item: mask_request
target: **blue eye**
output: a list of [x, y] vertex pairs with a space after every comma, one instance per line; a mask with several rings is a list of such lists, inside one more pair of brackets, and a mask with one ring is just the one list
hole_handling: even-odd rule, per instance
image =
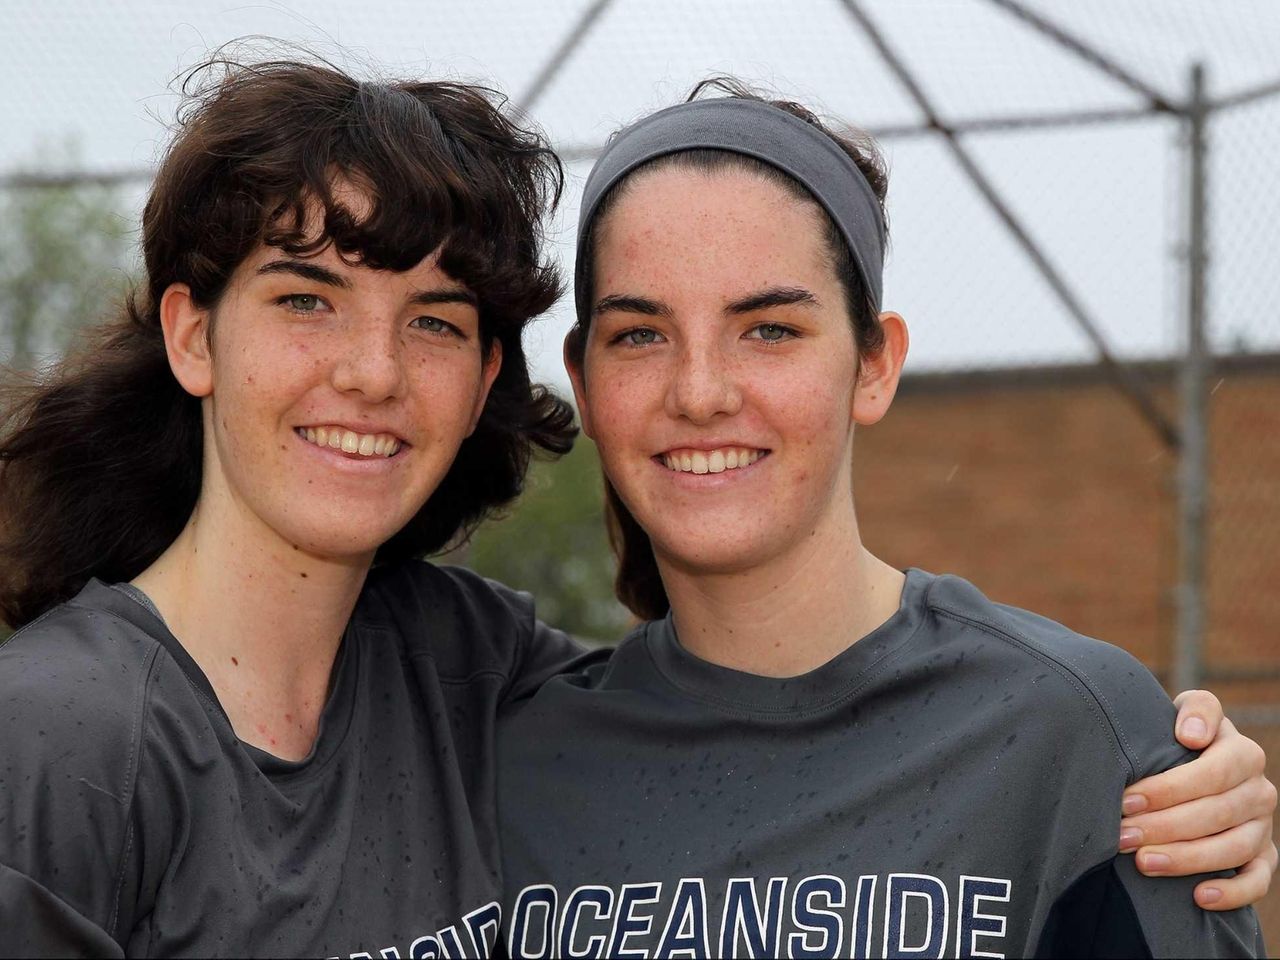
[[429, 316], [421, 316], [414, 319], [411, 323], [421, 329], [433, 333], [446, 333], [455, 331], [456, 329], [446, 322], [437, 317]]

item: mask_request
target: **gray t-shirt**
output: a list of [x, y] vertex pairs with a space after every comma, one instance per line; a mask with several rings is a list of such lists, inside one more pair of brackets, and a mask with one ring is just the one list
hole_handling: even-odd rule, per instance
[[1142, 955], [1183, 956], [1262, 955], [1262, 946], [1253, 910], [1205, 913], [1192, 902], [1194, 878], [1147, 880], [1116, 852], [1122, 792], [1127, 784], [1189, 758], [1171, 738], [1175, 709], [1150, 673], [1128, 654], [1027, 612], [991, 603], [966, 581], [911, 570], [896, 615], [827, 664], [794, 680], [766, 678], [717, 667], [683, 650], [668, 619], [639, 627], [613, 656], [551, 681], [504, 719], [499, 732], [499, 804], [506, 894], [504, 937], [512, 956], [921, 956]]
[[128, 594], [97, 582], [0, 644], [0, 954], [131, 956], [474, 956], [486, 951], [498, 933], [500, 889], [494, 806], [494, 721], [500, 702], [528, 692], [580, 651], [568, 638], [535, 623], [530, 599], [463, 571], [410, 562], [372, 571], [344, 636], [314, 752], [302, 762], [287, 762], [237, 740], [204, 674], [157, 617]]

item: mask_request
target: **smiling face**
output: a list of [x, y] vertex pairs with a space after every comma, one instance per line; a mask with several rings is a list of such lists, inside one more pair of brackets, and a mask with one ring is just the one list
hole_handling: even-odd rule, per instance
[[442, 271], [432, 255], [405, 272], [381, 271], [347, 263], [330, 247], [304, 259], [263, 244], [236, 269], [223, 297], [212, 311], [197, 311], [188, 300], [170, 309], [189, 314], [212, 338], [200, 360], [201, 329], [192, 337], [193, 356], [173, 364], [185, 388], [204, 399], [205, 449], [201, 510], [244, 523], [312, 554], [328, 557], [368, 557], [412, 518], [445, 476], [463, 440], [474, 428], [501, 360], [497, 349], [484, 356], [474, 295]]
[[570, 367], [584, 427], [599, 447], [604, 469], [626, 506], [648, 533], [659, 561], [694, 573], [750, 570], [838, 528], [856, 537], [851, 481], [851, 446], [854, 423], [877, 420], [888, 403], [883, 390], [876, 399], [858, 377], [858, 355], [841, 285], [831, 264], [819, 209], [749, 171], [729, 170], [712, 173], [671, 167], [638, 174], [597, 226], [591, 324], [581, 368]]

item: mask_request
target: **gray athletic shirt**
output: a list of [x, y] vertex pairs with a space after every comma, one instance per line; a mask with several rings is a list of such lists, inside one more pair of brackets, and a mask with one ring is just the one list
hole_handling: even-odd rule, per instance
[[492, 943], [499, 929], [499, 861], [494, 809], [494, 721], [500, 702], [529, 691], [580, 651], [567, 637], [535, 623], [529, 598], [462, 571], [413, 562], [372, 571], [340, 647], [331, 693], [313, 752], [301, 762], [284, 761], [237, 740], [206, 677], [155, 615], [126, 594], [97, 581], [0, 645], [0, 954], [56, 956], [476, 956]]
[[504, 937], [512, 956], [608, 957], [685, 956], [1092, 956], [1261, 956], [1263, 948], [1252, 909], [1210, 914], [1194, 906], [1192, 888], [1199, 878], [1147, 880], [1116, 849], [1124, 786], [1189, 757], [1171, 738], [1175, 709], [1150, 673], [1128, 654], [1024, 611], [992, 603], [965, 581], [911, 570], [898, 611], [887, 623], [814, 672], [792, 679], [769, 679], [711, 665], [681, 648], [670, 618], [639, 627], [613, 656], [551, 681], [504, 719], [499, 729], [499, 806], [506, 888]]

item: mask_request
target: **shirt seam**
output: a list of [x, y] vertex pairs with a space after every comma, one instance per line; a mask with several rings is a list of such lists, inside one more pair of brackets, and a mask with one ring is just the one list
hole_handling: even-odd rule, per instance
[[1064, 677], [1092, 714], [1100, 714], [1105, 724], [1099, 724], [1110, 733], [1108, 740], [1112, 752], [1123, 769], [1127, 769], [1126, 784], [1138, 779], [1140, 765], [1124, 732], [1117, 724], [1105, 695], [1095, 689], [1090, 681], [1073, 667], [1045, 650], [1040, 649], [1031, 641], [988, 619], [960, 613], [944, 606], [930, 604], [937, 615], [965, 624], [1013, 645], [1039, 660]]
[[108, 934], [116, 939], [121, 900], [128, 861], [133, 845], [133, 828], [132, 813], [136, 801], [143, 742], [147, 725], [143, 721], [149, 701], [152, 679], [156, 669], [159, 647], [158, 643], [148, 652], [145, 672], [136, 699], [136, 706], [133, 712], [133, 727], [130, 737], [130, 753], [126, 772], [127, 801], [124, 805], [125, 831], [114, 887], [113, 906], [107, 929]]

